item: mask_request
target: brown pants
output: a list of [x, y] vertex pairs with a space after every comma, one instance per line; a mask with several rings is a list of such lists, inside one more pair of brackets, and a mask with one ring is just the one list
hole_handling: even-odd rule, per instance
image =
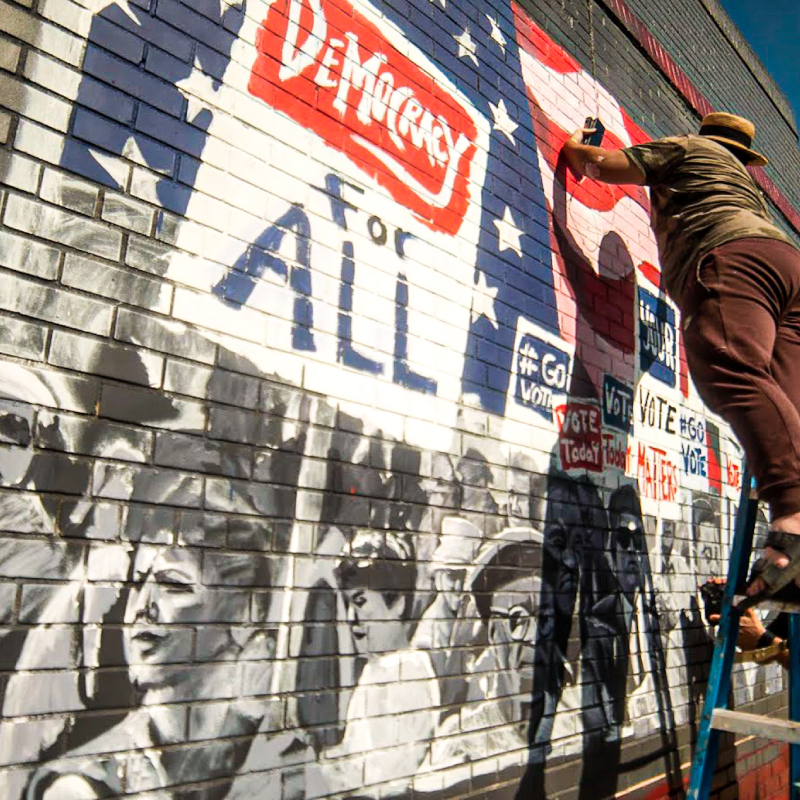
[[800, 511], [800, 252], [783, 242], [766, 238], [748, 238], [729, 242], [708, 252], [688, 280], [680, 303], [685, 349], [692, 378], [704, 402], [730, 424], [744, 449], [748, 463], [757, 481], [760, 499], [768, 502], [774, 518]]

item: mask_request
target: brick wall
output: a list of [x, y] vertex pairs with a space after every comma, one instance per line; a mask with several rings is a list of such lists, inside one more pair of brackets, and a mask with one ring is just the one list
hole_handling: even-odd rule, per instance
[[[15, 800], [55, 800], [113, 796], [211, 798], [658, 798], [678, 794], [690, 762], [711, 646], [694, 590], [708, 576], [724, 573], [741, 477], [741, 451], [726, 425], [701, 404], [681, 357], [679, 315], [663, 292], [646, 192], [565, 181], [556, 161], [562, 138], [598, 109], [617, 147], [696, 127], [704, 101], [753, 115], [775, 170], [761, 179], [781, 225], [792, 233], [798, 158], [782, 102], [739, 42], [680, 27], [676, 11], [625, 3], [536, 0], [488, 5], [455, 0], [311, 1], [123, 0], [111, 4], [49, 0], [0, 0], [0, 632], [0, 795]], [[723, 749], [717, 796], [764, 797], [782, 790], [783, 749], [730, 740]], [[737, 669], [735, 706], [761, 712], [784, 706], [783, 675], [776, 665]], [[705, 0], [685, 0], [681, 7], [712, 25]], [[746, 87], [737, 94], [709, 76], [712, 66]]]
[[718, 108], [747, 116], [758, 123], [758, 137], [762, 147], [771, 154], [772, 163], [766, 170], [796, 207], [800, 204], [796, 177], [800, 172], [800, 156], [796, 124], [792, 111], [766, 71], [720, 6], [718, 0], [691, 0], [685, 3], [649, 5], [641, 0], [632, 0], [629, 5], [634, 12], [646, 18], [654, 35], [709, 100]]

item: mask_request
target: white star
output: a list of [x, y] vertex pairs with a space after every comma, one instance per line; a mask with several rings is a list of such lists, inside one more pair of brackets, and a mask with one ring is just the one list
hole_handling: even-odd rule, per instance
[[215, 87], [215, 82], [213, 78], [200, 70], [194, 67], [189, 75], [174, 83], [177, 89], [189, 100], [196, 98], [204, 101], [208, 101], [219, 96], [220, 91], [219, 87]]
[[[444, 8], [446, 7], [446, 0], [440, 0], [443, 9]], [[434, 0], [430, 0], [430, 2], [434, 2]]]
[[490, 38], [497, 43], [501, 50], [505, 55], [505, 46], [507, 42], [496, 20], [487, 14], [485, 15], [492, 28], [490, 35]]
[[503, 99], [501, 98], [497, 106], [490, 103], [489, 104], [494, 120], [493, 130], [498, 130], [508, 138], [512, 145], [516, 144], [515, 140], [512, 133], [520, 126], [513, 121], [509, 115]]
[[485, 316], [490, 323], [495, 329], [500, 329], [496, 316], [494, 302], [499, 291], [499, 287], [489, 287], [486, 280], [486, 276], [484, 272], [479, 272], [477, 280], [473, 287], [471, 318], [472, 323], [476, 321], [482, 316]]
[[476, 46], [469, 32], [469, 28], [467, 26], [459, 37], [453, 37], [458, 44], [458, 58], [466, 56], [472, 60], [476, 66], [480, 66], [478, 60], [475, 54], [476, 52]]
[[[117, 0], [116, 4], [122, 12], [130, 18], [136, 25], [141, 25], [141, 21], [130, 6], [130, 0]], [[95, 13], [97, 13], [102, 9], [108, 5], [107, 0], [94, 0], [94, 2], [90, 4], [89, 9]]]
[[147, 166], [147, 160], [141, 151], [135, 136], [131, 136], [125, 143], [121, 152], [122, 157], [134, 162], [143, 166]]
[[498, 250], [511, 249], [515, 251], [521, 258], [523, 256], [520, 240], [524, 232], [518, 228], [512, 215], [509, 207], [506, 207], [502, 221], [496, 218], [493, 222], [498, 231]]

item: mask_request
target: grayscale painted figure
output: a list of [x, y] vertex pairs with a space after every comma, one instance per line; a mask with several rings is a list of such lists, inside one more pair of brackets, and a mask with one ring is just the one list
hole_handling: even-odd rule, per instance
[[307, 767], [307, 798], [319, 797], [330, 793], [351, 791], [388, 781], [411, 780], [425, 757], [438, 718], [440, 698], [437, 678], [428, 652], [411, 648], [413, 621], [409, 618], [416, 581], [416, 566], [412, 547], [404, 535], [392, 532], [362, 531], [356, 534], [336, 568], [336, 574], [356, 652], [365, 662], [348, 704], [342, 740], [338, 745], [321, 751], [320, 760]]

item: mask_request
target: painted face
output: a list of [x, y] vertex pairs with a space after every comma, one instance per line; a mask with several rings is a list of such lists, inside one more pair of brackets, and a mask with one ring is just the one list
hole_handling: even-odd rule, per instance
[[584, 531], [577, 497], [569, 485], [556, 484], [552, 489], [548, 498], [547, 521], [544, 532], [543, 545], [546, 554], [555, 563], [556, 575], [544, 575], [545, 582], [549, 583], [555, 594], [556, 605], [565, 614], [571, 614], [578, 583], [581, 565], [583, 559]]
[[531, 498], [531, 482], [529, 473], [515, 471], [511, 473], [511, 478], [509, 488], [509, 507], [508, 514], [512, 523], [523, 525], [528, 523], [532, 517]]
[[704, 520], [696, 525], [698, 568], [703, 574], [714, 575], [723, 575], [720, 559], [719, 532], [718, 521], [715, 514], [713, 519]]
[[664, 520], [662, 526], [662, 549], [664, 553], [671, 553], [674, 546], [676, 533], [675, 532], [675, 523], [671, 520]]
[[401, 614], [404, 606], [404, 598], [400, 594], [391, 605], [387, 603], [384, 595], [379, 591], [362, 587], [354, 587], [343, 591], [347, 613], [347, 620], [350, 625], [356, 650], [361, 655], [372, 657], [388, 652], [408, 647], [408, 640]]
[[192, 653], [193, 627], [200, 623], [214, 621], [215, 615], [211, 593], [202, 587], [200, 557], [191, 551], [178, 548], [154, 548], [140, 547], [135, 559], [133, 574], [134, 585], [129, 592], [125, 613], [124, 649], [131, 677], [141, 690], [169, 684], [180, 678], [180, 673], [170, 669], [169, 665], [200, 660], [214, 660], [232, 643], [228, 626], [210, 627], [211, 638], [203, 637], [203, 647]]
[[620, 516], [619, 524], [615, 532], [615, 567], [618, 581], [623, 592], [631, 595], [642, 585], [642, 568], [641, 555], [644, 550], [644, 533], [641, 521], [633, 514], [624, 511]]
[[498, 671], [505, 684], [503, 694], [519, 695], [519, 702], [529, 702], [532, 686], [534, 646], [538, 605], [539, 581], [531, 576], [524, 576], [501, 587], [492, 596], [490, 626], [490, 637]]

